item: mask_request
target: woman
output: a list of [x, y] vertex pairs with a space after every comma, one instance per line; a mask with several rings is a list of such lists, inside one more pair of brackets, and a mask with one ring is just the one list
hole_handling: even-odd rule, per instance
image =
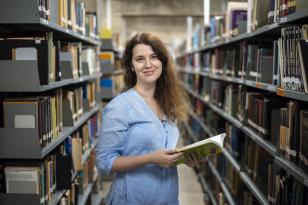
[[[186, 120], [188, 107], [187, 98], [183, 89], [176, 77], [174, 65], [168, 51], [159, 38], [151, 34], [143, 33], [139, 33], [132, 38], [127, 44], [124, 52], [125, 80], [126, 87], [124, 92], [108, 103], [103, 112], [102, 121], [102, 126], [98, 145], [96, 149], [97, 169], [102, 173], [108, 174], [111, 172], [116, 172], [116, 177], [106, 198], [106, 204], [111, 205], [178, 205], [178, 182], [177, 167], [172, 165], [180, 158], [183, 157], [181, 153], [177, 153], [175, 149], [179, 134], [176, 122]], [[194, 165], [195, 159], [186, 156], [188, 165]]]

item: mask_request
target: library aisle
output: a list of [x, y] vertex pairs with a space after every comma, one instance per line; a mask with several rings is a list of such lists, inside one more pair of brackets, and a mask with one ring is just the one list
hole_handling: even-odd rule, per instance
[[199, 182], [198, 181], [197, 176], [193, 170], [193, 169], [188, 167], [185, 165], [181, 165], [178, 167], [179, 181], [179, 195], [180, 205], [190, 205], [188, 204], [195, 205], [206, 205], [204, 202], [204, 193]]
[[[209, 146], [196, 153], [206, 155], [194, 169], [184, 165], [178, 165], [180, 205], [308, 205], [308, 0], [133, 0], [0, 0], [0, 11], [0, 205], [101, 205], [110, 186], [112, 177], [100, 176], [100, 171], [108, 173], [114, 159], [119, 156], [137, 156], [152, 152], [150, 159], [161, 166], [166, 158], [170, 161], [172, 157], [164, 155], [160, 149], [174, 148], [175, 127], [170, 120], [177, 120], [180, 133], [178, 148], [219, 135], [222, 149], [217, 149]], [[114, 197], [113, 205], [125, 197], [135, 205], [149, 205], [177, 200], [175, 168], [161, 169], [155, 166], [142, 164], [131, 171], [119, 169], [115, 180], [124, 188], [115, 190], [125, 194]], [[107, 109], [103, 116], [102, 111], [107, 104], [123, 91], [140, 85], [155, 90], [155, 94], [142, 97], [161, 106], [154, 111], [168, 119], [155, 120], [158, 125], [152, 133], [150, 115], [144, 114], [135, 101], [126, 109], [117, 109], [120, 113], [112, 113], [114, 109]], [[154, 34], [167, 46], [175, 63], [175, 72], [169, 64], [169, 58], [162, 54], [165, 50], [146, 43], [132, 47], [132, 57], [123, 54], [126, 44], [133, 36], [140, 40], [149, 33]], [[177, 72], [180, 82], [174, 84], [186, 92], [189, 103], [188, 119], [183, 123], [177, 115], [185, 109], [185, 97], [175, 97], [178, 93], [169, 88], [163, 75]], [[155, 76], [154, 81], [135, 80], [144, 75]], [[109, 157], [98, 152], [111, 148], [115, 155]], [[131, 115], [124, 115], [132, 106], [138, 111]], [[102, 127], [113, 131], [110, 135], [99, 131]], [[113, 115], [108, 126], [108, 110]], [[129, 120], [133, 120], [120, 126], [116, 123]], [[137, 152], [127, 153], [127, 146]], [[134, 127], [140, 120], [141, 127]], [[98, 140], [101, 132], [104, 140]], [[163, 156], [161, 160], [155, 160], [157, 156]], [[128, 83], [130, 77], [136, 81]]]

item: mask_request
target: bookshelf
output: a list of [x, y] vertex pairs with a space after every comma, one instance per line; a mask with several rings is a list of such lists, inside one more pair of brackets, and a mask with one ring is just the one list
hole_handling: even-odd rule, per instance
[[[31, 130], [27, 129], [10, 129], [2, 128], [0, 129], [1, 141], [1, 145], [0, 158], [5, 159], [14, 159], [18, 158], [27, 159], [42, 159], [47, 156], [50, 152], [60, 144], [70, 135], [89, 119], [92, 115], [96, 113], [102, 108], [100, 104], [93, 109], [89, 112], [84, 113], [82, 117], [78, 120], [74, 126], [70, 127], [64, 127], [58, 138], [48, 145], [41, 150], [38, 140], [38, 136], [35, 136]], [[23, 144], [20, 144], [19, 142], [21, 138], [25, 140]], [[33, 142], [36, 141], [36, 143]]]
[[[308, 186], [308, 174], [304, 161], [307, 152], [301, 143], [305, 144], [306, 133], [303, 129], [306, 118], [302, 117], [307, 108], [308, 96], [307, 91], [303, 89], [306, 83], [294, 81], [298, 78], [306, 80], [307, 75], [303, 71], [307, 69], [303, 64], [306, 60], [301, 53], [307, 44], [307, 30], [308, 8], [302, 8], [307, 5], [303, 0], [298, 2], [296, 10], [289, 5], [287, 14], [282, 14], [272, 21], [270, 19], [260, 26], [251, 25], [251, 32], [239, 34], [221, 33], [215, 29], [221, 29], [220, 24], [216, 22], [210, 22], [209, 28], [205, 27], [196, 32], [191, 36], [193, 44], [191, 51], [185, 51], [185, 44], [181, 45], [177, 59], [179, 76], [181, 77], [183, 86], [189, 95], [194, 109], [189, 112], [191, 119], [183, 126], [191, 139], [186, 142], [198, 141], [221, 132], [228, 132], [229, 136], [226, 148], [220, 156], [209, 158], [207, 163], [217, 183], [209, 186], [216, 201], [221, 200], [219, 194], [223, 194], [224, 198], [228, 204], [247, 204], [254, 200], [253, 204], [274, 204], [277, 196], [282, 200], [288, 201], [285, 196], [293, 197], [305, 204], [307, 199], [295, 195], [296, 189], [300, 189], [303, 195], [307, 194]], [[244, 200], [237, 201], [239, 195], [230, 191], [228, 180], [236, 180], [232, 174], [232, 170], [238, 174], [242, 183], [248, 188], [248, 195], [243, 196]], [[249, 8], [259, 16], [267, 8], [261, 7], [263, 11], [258, 11], [251, 4]], [[278, 188], [272, 184], [278, 182], [276, 176], [282, 181]], [[283, 127], [290, 131], [286, 140]], [[251, 22], [258, 24], [255, 16], [251, 16]], [[292, 181], [293, 188], [286, 184], [286, 180]], [[295, 34], [297, 28], [298, 30], [297, 37], [291, 38], [291, 33]], [[212, 180], [213, 176], [209, 176], [203, 180]], [[272, 5], [276, 0], [265, 2]], [[262, 1], [249, 1], [257, 4]], [[268, 178], [267, 182], [259, 178]], [[224, 165], [224, 159], [229, 163]], [[214, 36], [211, 30], [214, 27]], [[217, 189], [217, 184], [222, 188]], [[288, 186], [288, 192], [284, 189]], [[219, 171], [225, 173], [220, 175]], [[269, 75], [272, 79], [268, 80]]]
[[[0, 204], [6, 205], [23, 204], [43, 205], [74, 204], [87, 204], [92, 199], [94, 204], [98, 204], [102, 201], [97, 194], [94, 199], [94, 192], [98, 187], [98, 175], [95, 167], [94, 156], [94, 150], [98, 142], [98, 130], [102, 108], [99, 85], [99, 79], [103, 76], [97, 56], [101, 42], [98, 37], [97, 24], [90, 24], [87, 20], [96, 18], [96, 13], [86, 13], [85, 4], [80, 1], [63, 0], [59, 1], [48, 0], [38, 1], [33, 0], [19, 1], [5, 1], [1, 2], [0, 15], [0, 30], [1, 46], [7, 50], [1, 54], [0, 89], [0, 105], [5, 111], [5, 104], [31, 104], [32, 108], [26, 107], [14, 108], [18, 116], [27, 116], [34, 125], [22, 127], [16, 126], [16, 119], [13, 126], [8, 125], [8, 109], [6, 116], [1, 110], [0, 145], [1, 172], [0, 181], [2, 189], [0, 195]], [[34, 181], [36, 188], [34, 192], [26, 190], [17, 191], [3, 184], [9, 183], [10, 167], [18, 171], [32, 168], [31, 176], [38, 180]], [[27, 124], [26, 119], [22, 122]], [[97, 190], [99, 194], [102, 190]]]
[[199, 179], [202, 186], [202, 188], [207, 195], [209, 196], [210, 200], [213, 205], [218, 205], [216, 200], [211, 190], [206, 182], [206, 180], [205, 180], [203, 175], [201, 173], [199, 174], [198, 175], [198, 179]]
[[[34, 194], [6, 194], [0, 193], [0, 200], [5, 204], [3, 205], [14, 204], [18, 204], [27, 202], [27, 203], [35, 205], [35, 204], [39, 204], [38, 201], [39, 203], [38, 195]], [[66, 190], [59, 190], [54, 194], [52, 198], [48, 203], [48, 205], [57, 205], [60, 201], [64, 194], [65, 194]], [[80, 205], [85, 204], [85, 202], [91, 192], [92, 189], [94, 185], [94, 183], [89, 183], [86, 189], [83, 194], [79, 196]], [[89, 155], [90, 152], [93, 151], [97, 143], [97, 141], [93, 143], [93, 144], [86, 153], [84, 153], [82, 157], [83, 159], [83, 163], [88, 159]], [[72, 176], [72, 182], [77, 176], [77, 172], [75, 172]], [[98, 175], [95, 176], [94, 182], [98, 179]], [[100, 199], [96, 199], [97, 201]]]
[[[260, 82], [256, 82], [239, 78], [225, 76], [221, 76], [216, 74], [203, 72], [201, 71], [196, 71], [189, 68], [184, 70], [183, 69], [179, 70], [179, 72], [208, 77], [209, 79], [218, 80], [225, 82], [243, 85], [258, 89], [267, 91], [271, 93], [276, 93], [277, 96], [286, 97], [292, 99], [308, 102], [308, 94], [307, 94], [300, 92], [289, 90], [287, 90], [279, 88], [275, 85]], [[200, 69], [195, 69], [198, 70]]]
[[[234, 168], [240, 175], [242, 179], [247, 186], [259, 201], [262, 204], [268, 204], [268, 201], [255, 184], [245, 172], [237, 162], [231, 155], [227, 149], [224, 149], [223, 153], [222, 153], [232, 165]], [[228, 200], [230, 204], [234, 204], [234, 201], [230, 192], [227, 188], [225, 184], [221, 184], [224, 182], [223, 181], [220, 176], [215, 167], [211, 162], [212, 161], [208, 160], [208, 163], [214, 175], [220, 183], [225, 195]], [[199, 122], [204, 131], [210, 135], [208, 136], [215, 136], [196, 114], [192, 111], [190, 111], [190, 115]], [[185, 128], [194, 142], [199, 141], [194, 136], [193, 132], [188, 125], [184, 125]]]
[[222, 179], [220, 175], [211, 161], [209, 159], [208, 164], [212, 172], [217, 179], [221, 187], [221, 189], [222, 189], [227, 200], [230, 205], [235, 205], [236, 203], [231, 194], [230, 193], [229, 188], [228, 190], [227, 186]]
[[[1, 32], [0, 36], [4, 38], [9, 37], [25, 35], [26, 36], [37, 34], [40, 32], [53, 32], [55, 36], [55, 39], [63, 40], [66, 41], [81, 42], [85, 45], [101, 46], [101, 42], [99, 41], [98, 37], [94, 38], [79, 33], [71, 30], [72, 29], [62, 27], [58, 23], [51, 20], [47, 20], [40, 17], [38, 8], [39, 6], [37, 1], [33, 1], [29, 0], [21, 2], [17, 0], [8, 1], [10, 0], [6, 0], [2, 2], [0, 10], [0, 25], [7, 29], [8, 32]], [[56, 16], [58, 12], [52, 9], [50, 13]], [[21, 13], [25, 15], [16, 15], [16, 13]], [[14, 8], [15, 12], [12, 12], [12, 8]], [[14, 5], [18, 5], [17, 7]]]

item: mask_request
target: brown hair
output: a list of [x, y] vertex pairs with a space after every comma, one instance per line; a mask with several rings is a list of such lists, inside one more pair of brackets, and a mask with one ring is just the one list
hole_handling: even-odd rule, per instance
[[137, 81], [135, 72], [131, 71], [133, 67], [132, 62], [133, 50], [135, 46], [139, 44], [143, 44], [147, 45], [151, 47], [158, 58], [162, 63], [162, 73], [156, 82], [156, 89], [154, 95], [154, 97], [162, 110], [169, 120], [180, 120], [178, 121], [186, 120], [189, 107], [188, 98], [186, 93], [183, 87], [180, 83], [175, 70], [175, 66], [171, 57], [168, 50], [162, 42], [158, 37], [152, 34], [146, 33], [139, 33], [133, 36], [131, 40], [127, 42], [124, 53], [123, 58], [125, 70], [124, 80], [125, 82], [125, 86], [124, 90], [127, 90], [135, 86]]

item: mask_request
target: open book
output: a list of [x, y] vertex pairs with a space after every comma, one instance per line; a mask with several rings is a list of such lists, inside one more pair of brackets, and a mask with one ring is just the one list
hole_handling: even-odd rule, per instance
[[[184, 155], [188, 153], [193, 153], [193, 152], [200, 157], [204, 157], [220, 153], [223, 151], [223, 145], [224, 139], [226, 135], [227, 134], [223, 133], [212, 137], [208, 138], [198, 142], [191, 144], [181, 148], [179, 148], [175, 149], [179, 152], [182, 152]], [[175, 162], [178, 164], [184, 163], [184, 157]]]

